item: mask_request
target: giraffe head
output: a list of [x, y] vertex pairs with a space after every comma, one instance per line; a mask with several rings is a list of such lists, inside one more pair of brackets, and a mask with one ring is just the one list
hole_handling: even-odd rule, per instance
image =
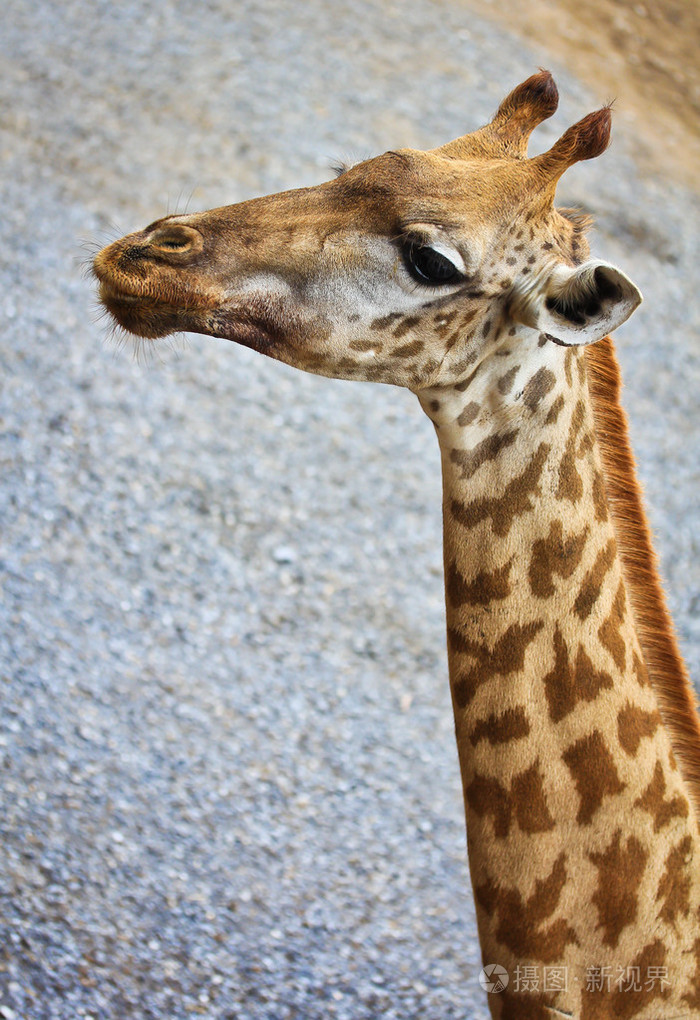
[[641, 299], [635, 285], [613, 265], [588, 259], [585, 216], [553, 207], [557, 180], [572, 163], [599, 155], [609, 142], [610, 109], [598, 110], [570, 128], [548, 152], [527, 159], [527, 141], [534, 128], [557, 109], [558, 94], [550, 74], [541, 71], [512, 91], [487, 126], [432, 151], [394, 150], [352, 167], [330, 182], [196, 214], [169, 216], [104, 248], [94, 262], [102, 302], [120, 326], [141, 337], [157, 338], [182, 329], [233, 340], [300, 368], [330, 376], [391, 382], [418, 390], [459, 381], [516, 325], [519, 333], [565, 345], [587, 344], [603, 337], [630, 315]]

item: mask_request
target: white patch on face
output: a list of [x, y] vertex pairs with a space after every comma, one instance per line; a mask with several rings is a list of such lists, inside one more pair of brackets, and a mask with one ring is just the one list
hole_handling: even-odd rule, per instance
[[[330, 318], [340, 322], [347, 321], [350, 316], [358, 316], [365, 322], [393, 313], [408, 314], [416, 310], [416, 285], [410, 278], [402, 263], [401, 255], [394, 243], [386, 237], [358, 234], [327, 239], [324, 249], [336, 265], [322, 267], [317, 279], [310, 279], [305, 299], [322, 309]], [[421, 292], [419, 298], [425, 300]]]
[[242, 277], [241, 281], [237, 280], [234, 287], [228, 289], [227, 297], [233, 301], [237, 301], [250, 295], [263, 296], [283, 300], [291, 298], [293, 293], [291, 287], [282, 277], [269, 272]]

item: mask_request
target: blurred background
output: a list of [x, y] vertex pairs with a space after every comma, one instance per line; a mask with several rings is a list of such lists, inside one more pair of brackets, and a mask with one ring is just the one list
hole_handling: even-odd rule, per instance
[[573, 167], [560, 186], [561, 205], [579, 205], [597, 217], [591, 247], [635, 278], [647, 301], [617, 336], [634, 442], [671, 605], [692, 674], [700, 677], [698, 229], [698, 3], [536, 0], [525, 7], [515, 0], [308, 0], [304, 3], [143, 0], [5, 0], [0, 17], [0, 677], [3, 692], [0, 719], [0, 1018], [140, 1018], [485, 1020], [444, 648], [438, 451], [431, 426], [408, 392], [308, 377], [224, 342], [197, 337], [135, 351], [111, 342], [82, 262], [105, 242], [169, 212], [202, 209], [329, 178], [329, 165], [401, 146], [432, 147], [485, 123], [507, 91], [542, 65], [553, 71], [561, 92], [560, 111], [537, 131], [531, 151], [543, 150], [582, 115], [616, 97], [613, 147], [600, 159]]

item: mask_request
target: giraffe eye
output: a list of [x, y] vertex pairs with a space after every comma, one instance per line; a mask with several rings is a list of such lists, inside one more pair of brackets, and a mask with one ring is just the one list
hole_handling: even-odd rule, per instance
[[455, 282], [461, 279], [462, 275], [452, 262], [444, 255], [429, 246], [419, 244], [415, 242], [408, 242], [404, 249], [404, 260], [411, 275], [420, 283], [435, 285], [441, 285]]

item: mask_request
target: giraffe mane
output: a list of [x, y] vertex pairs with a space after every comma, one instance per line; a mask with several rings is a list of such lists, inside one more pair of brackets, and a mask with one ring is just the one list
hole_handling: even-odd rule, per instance
[[620, 402], [621, 376], [612, 338], [607, 338], [585, 349], [589, 390], [591, 395], [596, 435], [601, 453], [607, 500], [618, 544], [624, 575], [641, 646], [652, 686], [658, 699], [659, 708], [683, 777], [697, 810], [700, 811], [700, 724], [695, 693], [680, 651], [659, 573], [629, 437], [628, 418]]

